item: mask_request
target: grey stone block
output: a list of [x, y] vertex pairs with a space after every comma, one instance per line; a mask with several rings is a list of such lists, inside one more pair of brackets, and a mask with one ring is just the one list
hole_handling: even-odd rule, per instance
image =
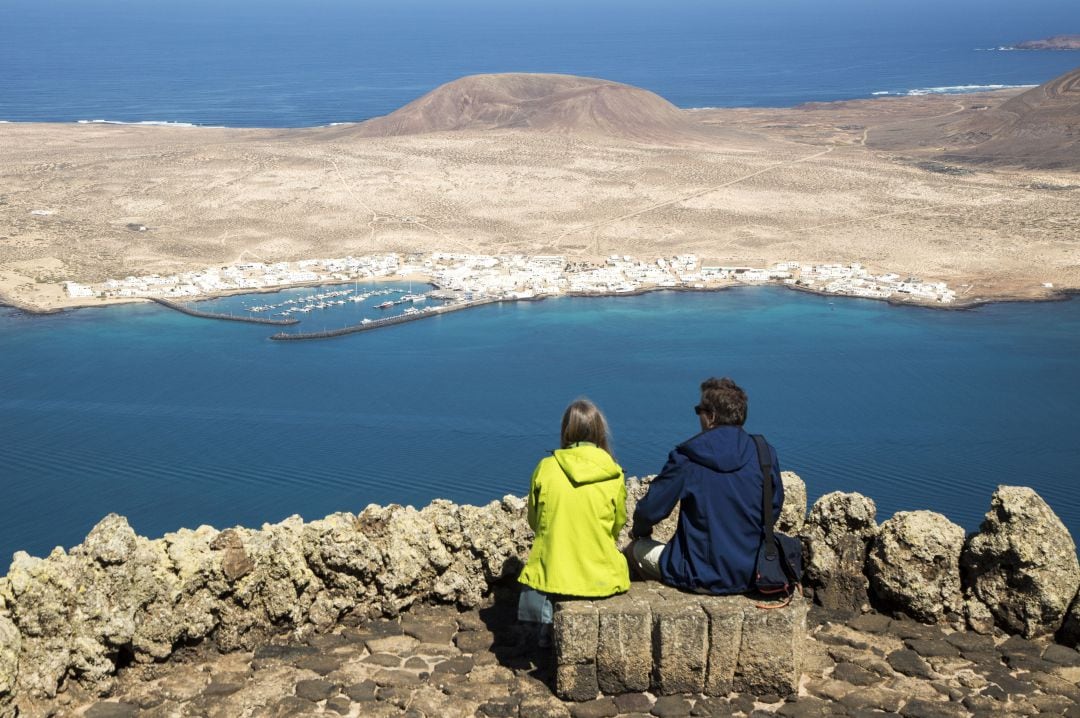
[[770, 610], [749, 608], [744, 611], [741, 646], [733, 686], [736, 691], [759, 695], [770, 693], [786, 696], [797, 691], [806, 639], [807, 601], [796, 596], [786, 608]]
[[709, 633], [708, 666], [704, 690], [707, 695], [726, 695], [732, 692], [735, 673], [742, 640], [742, 630], [747, 599], [741, 596], [719, 596], [702, 598], [701, 604], [709, 620]]
[[581, 702], [595, 699], [599, 692], [595, 663], [587, 664], [559, 664], [556, 669], [556, 695], [563, 700]]
[[635, 693], [649, 690], [653, 665], [652, 636], [652, 616], [650, 606], [633, 588], [629, 593], [607, 599], [598, 604], [599, 624], [598, 649], [596, 654], [597, 676], [600, 690], [607, 694]]
[[556, 692], [562, 699], [578, 701], [592, 700], [598, 692], [615, 695], [650, 690], [659, 695], [688, 694], [727, 695], [734, 691], [749, 695], [789, 695], [797, 691], [807, 633], [807, 601], [798, 597], [787, 607], [765, 610], [757, 607], [758, 600], [744, 596], [704, 596], [685, 593], [650, 582], [633, 584], [629, 593], [603, 600], [562, 602], [556, 607], [554, 635], [556, 667]]
[[653, 637], [655, 657], [655, 674], [654, 687], [659, 694], [666, 695], [685, 693], [701, 693], [704, 689], [707, 660], [707, 648], [709, 623], [708, 618], [698, 602], [692, 597], [668, 594], [666, 600], [653, 605]]
[[567, 600], [558, 602], [553, 617], [553, 639], [557, 665], [594, 663], [597, 652], [599, 627], [597, 607], [590, 601]]
[[562, 700], [583, 701], [595, 699], [599, 691], [597, 679], [596, 660], [598, 645], [599, 622], [597, 608], [591, 601], [579, 600], [560, 601], [556, 606], [553, 621], [553, 640], [556, 662], [556, 693]]

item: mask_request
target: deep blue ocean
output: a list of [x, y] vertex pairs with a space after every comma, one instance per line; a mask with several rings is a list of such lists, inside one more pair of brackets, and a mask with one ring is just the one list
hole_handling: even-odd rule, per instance
[[875, 0], [775, 0], [764, 4], [755, 0], [460, 0], [452, 3], [433, 0], [186, 0], [182, 3], [151, 0], [5, 0], [0, 6], [0, 121], [163, 121], [232, 126], [305, 126], [360, 120], [387, 113], [443, 83], [473, 73], [521, 71], [570, 73], [627, 82], [657, 92], [679, 106], [778, 106], [961, 86], [1038, 84], [1080, 65], [1080, 52], [998, 52], [985, 49], [1060, 33], [1080, 33], [1080, 5], [1074, 0]]
[[[5, 476], [0, 518], [0, 556], [22, 547], [38, 554], [77, 543], [110, 510], [127, 515], [140, 533], [155, 536], [182, 526], [260, 525], [297, 512], [310, 520], [337, 511], [359, 511], [370, 502], [422, 505], [437, 497], [481, 504], [509, 493], [524, 495], [534, 463], [557, 445], [561, 412], [578, 395], [588, 395], [609, 415], [615, 454], [630, 476], [656, 473], [673, 446], [697, 432], [698, 384], [709, 375], [730, 375], [750, 395], [749, 430], [764, 433], [778, 448], [782, 466], [804, 477], [812, 500], [832, 490], [861, 491], [877, 500], [880, 521], [903, 509], [934, 508], [970, 530], [978, 526], [998, 483], [1032, 485], [1080, 536], [1080, 496], [1074, 486], [1080, 461], [1080, 301], [998, 304], [961, 312], [898, 307], [868, 300], [833, 299], [761, 286], [716, 293], [658, 293], [635, 297], [562, 299], [484, 307], [333, 340], [274, 343], [268, 327], [191, 318], [151, 304], [89, 309], [36, 317], [0, 309], [0, 466]], [[300, 326], [320, 329], [358, 320], [327, 311]], [[278, 295], [254, 295], [206, 303], [235, 311]], [[315, 290], [284, 291], [278, 301]]]
[[[488, 307], [328, 342], [272, 343], [264, 327], [193, 319], [152, 305], [83, 310], [40, 318], [0, 308], [0, 566], [16, 548], [42, 554], [57, 544], [72, 546], [107, 511], [123, 513], [147, 536], [197, 524], [256, 526], [297, 512], [310, 519], [376, 502], [422, 505], [439, 496], [472, 503], [525, 492], [533, 464], [556, 443], [560, 411], [575, 396], [590, 395], [609, 413], [618, 457], [630, 474], [655, 473], [674, 444], [694, 433], [697, 383], [711, 374], [730, 375], [751, 395], [750, 429], [766, 433], [779, 448], [782, 464], [805, 477], [812, 499], [832, 490], [862, 491], [877, 499], [880, 520], [901, 509], [933, 508], [975, 529], [998, 482], [1036, 486], [1076, 535], [1080, 528], [1080, 499], [1073, 485], [1080, 461], [1080, 302], [993, 305], [966, 312], [936, 312], [855, 300], [832, 301], [766, 287], [722, 293], [562, 300]], [[750, 2], [609, 0], [494, 2], [312, 0], [304, 2], [6, 0], [0, 8], [0, 120], [161, 122], [274, 127], [323, 125], [386, 114], [447, 80], [479, 72], [560, 72], [614, 79], [653, 90], [680, 106], [768, 106], [979, 86], [1039, 84], [1080, 64], [1080, 52], [1001, 52], [988, 48], [1080, 29], [1080, 8], [1074, 0]], [[211, 302], [239, 310], [266, 295]], [[348, 319], [309, 315], [308, 325]]]

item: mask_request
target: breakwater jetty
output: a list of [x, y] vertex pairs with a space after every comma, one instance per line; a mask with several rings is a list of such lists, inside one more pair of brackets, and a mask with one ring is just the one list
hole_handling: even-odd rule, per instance
[[339, 328], [312, 332], [280, 332], [271, 336], [271, 340], [282, 341], [315, 340], [332, 338], [406, 323], [462, 310], [510, 300], [502, 299], [482, 299], [470, 301], [453, 303], [408, 314], [404, 314], [372, 320], [367, 320], [361, 323]]
[[197, 310], [183, 304], [161, 298], [151, 297], [151, 300], [163, 306], [193, 317], [267, 325], [287, 326], [297, 324], [300, 320], [292, 319], [276, 319], [207, 312]]
[[[881, 710], [910, 716], [1020, 714], [1074, 715], [1080, 708], [1080, 609], [1076, 601], [1080, 570], [1072, 537], [1047, 504], [1028, 488], [1000, 486], [978, 532], [968, 534], [939, 514], [927, 511], [901, 512], [879, 524], [873, 499], [854, 493], [830, 492], [807, 509], [806, 486], [796, 474], [784, 472], [785, 502], [777, 527], [804, 542], [806, 594], [813, 602], [805, 635], [794, 635], [782, 655], [796, 656], [805, 680], [784, 679], [796, 691], [783, 696], [774, 682], [759, 696], [754, 678], [737, 668], [761, 663], [740, 649], [732, 676], [711, 671], [711, 631], [735, 614], [691, 596], [639, 590], [609, 605], [594, 601], [562, 615], [556, 651], [545, 658], [528, 629], [513, 622], [515, 582], [532, 541], [524, 500], [513, 495], [480, 507], [436, 501], [423, 508], [370, 505], [358, 514], [340, 513], [309, 523], [296, 516], [260, 529], [182, 529], [154, 541], [140, 536], [117, 514], [104, 518], [79, 546], [37, 559], [19, 551], [0, 583], [0, 716], [78, 714], [91, 702], [107, 704], [85, 715], [136, 715], [139, 708], [165, 707], [154, 715], [178, 715], [186, 702], [204, 713], [284, 715], [308, 715], [332, 709], [343, 715], [585, 715], [638, 714], [687, 715], [692, 704], [700, 715], [749, 715], [766, 703], [780, 716], [815, 715]], [[654, 627], [660, 651], [655, 674], [603, 643], [600, 625]], [[738, 607], [742, 630], [758, 636], [756, 621], [777, 621], [783, 613]], [[666, 648], [692, 640], [702, 660], [665, 662]], [[633, 692], [605, 697], [586, 692], [594, 675], [604, 693], [635, 691], [654, 677], [661, 693]], [[648, 489], [649, 480], [629, 479], [628, 514]], [[654, 527], [656, 539], [670, 539], [677, 516]], [[555, 696], [559, 685], [583, 707], [571, 710]], [[462, 714], [445, 711], [463, 700], [470, 708]], [[561, 671], [586, 680], [560, 681], [552, 674]], [[201, 664], [190, 659], [198, 647], [205, 649]], [[180, 650], [185, 661], [161, 665]], [[729, 676], [737, 692], [723, 695]]]

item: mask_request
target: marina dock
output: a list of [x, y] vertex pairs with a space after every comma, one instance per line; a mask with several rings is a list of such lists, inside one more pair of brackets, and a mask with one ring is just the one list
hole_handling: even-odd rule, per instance
[[201, 318], [241, 322], [265, 325], [287, 326], [299, 323], [298, 319], [276, 319], [207, 312], [197, 310], [176, 302], [161, 298], [151, 297], [151, 300], [161, 305], [190, 316]]
[[505, 299], [481, 299], [477, 300], [451, 304], [412, 314], [402, 314], [380, 319], [370, 320], [357, 324], [335, 329], [312, 332], [302, 332], [296, 333], [282, 332], [272, 335], [270, 339], [279, 341], [294, 340], [306, 340], [325, 339], [377, 329], [449, 313], [465, 309], [506, 301]]

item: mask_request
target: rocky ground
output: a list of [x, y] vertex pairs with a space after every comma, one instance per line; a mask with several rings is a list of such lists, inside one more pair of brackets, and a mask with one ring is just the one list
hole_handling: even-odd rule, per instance
[[449, 606], [418, 606], [396, 619], [341, 626], [329, 633], [275, 640], [250, 651], [221, 654], [200, 646], [184, 650], [165, 663], [123, 668], [109, 699], [89, 699], [70, 689], [51, 702], [37, 706], [40, 715], [104, 717], [135, 716], [200, 716], [230, 718], [241, 716], [477, 716], [534, 718], [549, 717], [764, 715], [797, 716], [898, 714], [914, 718], [992, 715], [1047, 715], [1080, 717], [1080, 652], [1057, 644], [1005, 636], [958, 632], [871, 612], [846, 620], [816, 607], [810, 613], [811, 644], [799, 695], [790, 697], [733, 695], [722, 699], [698, 696], [656, 696], [646, 693], [607, 697], [584, 703], [563, 703], [551, 691], [553, 663], [550, 651], [537, 648], [535, 632], [515, 621], [515, 592], [501, 587], [481, 608], [463, 612]]

